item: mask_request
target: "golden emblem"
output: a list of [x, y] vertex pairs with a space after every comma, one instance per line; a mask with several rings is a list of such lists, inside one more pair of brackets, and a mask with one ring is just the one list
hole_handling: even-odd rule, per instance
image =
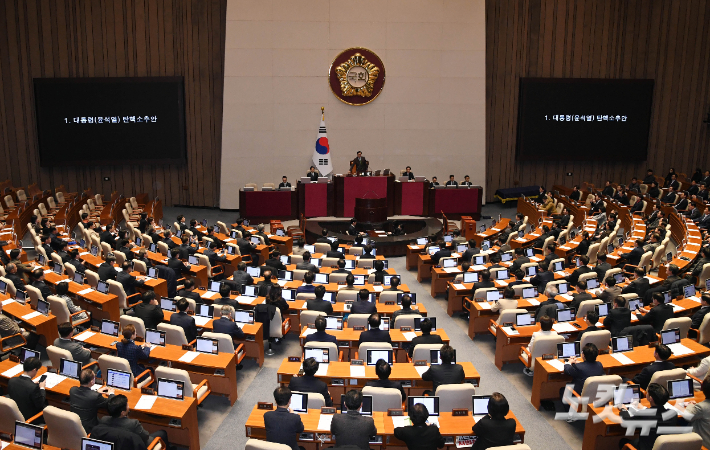
[[345, 62], [336, 67], [335, 72], [339, 80], [342, 94], [344, 96], [372, 97], [375, 83], [381, 70], [376, 65], [368, 61], [364, 56], [359, 53], [355, 53]]

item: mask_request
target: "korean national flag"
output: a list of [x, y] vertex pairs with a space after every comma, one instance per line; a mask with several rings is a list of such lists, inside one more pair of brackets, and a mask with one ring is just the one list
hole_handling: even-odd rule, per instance
[[314, 165], [319, 171], [322, 176], [327, 176], [333, 171], [331, 157], [324, 118], [324, 114], [321, 119], [314, 150], [312, 160]]

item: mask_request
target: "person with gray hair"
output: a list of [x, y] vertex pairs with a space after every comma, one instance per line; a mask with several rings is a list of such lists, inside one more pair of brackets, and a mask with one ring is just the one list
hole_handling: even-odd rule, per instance
[[229, 305], [222, 305], [220, 312], [220, 318], [213, 320], [213, 331], [216, 333], [222, 333], [231, 336], [234, 341], [245, 338], [244, 332], [240, 328], [233, 320], [235, 309]]
[[254, 234], [263, 238], [265, 246], [266, 245], [271, 245], [268, 235], [264, 232], [265, 228], [264, 224], [262, 223], [261, 223], [257, 225], [257, 232]]
[[17, 270], [18, 272], [17, 266], [13, 263], [9, 263], [6, 267], [6, 274], [5, 278], [12, 282], [16, 290], [26, 291], [26, 287], [24, 282], [22, 278], [18, 275]]
[[546, 315], [550, 317], [556, 317], [556, 313], [557, 309], [561, 308], [562, 304], [555, 299], [555, 298], [558, 293], [558, 288], [554, 285], [548, 285], [545, 289], [544, 294], [548, 299], [542, 302], [541, 302], [537, 309], [535, 314], [535, 318], [536, 322], [539, 322], [541, 317]]

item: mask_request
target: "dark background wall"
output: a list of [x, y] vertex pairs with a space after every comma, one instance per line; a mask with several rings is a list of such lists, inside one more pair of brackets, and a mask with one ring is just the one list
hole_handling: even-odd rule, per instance
[[[15, 186], [25, 186], [37, 182], [43, 190], [64, 184], [71, 193], [92, 187], [98, 193], [109, 194], [115, 190], [123, 194], [148, 193], [161, 198], [166, 205], [179, 204], [215, 206], [219, 198], [219, 167], [221, 154], [224, 42], [226, 0], [3, 0], [0, 4], [0, 160], [9, 164], [0, 164], [0, 180], [11, 179]], [[32, 79], [38, 77], [111, 77], [116, 76], [183, 76], [185, 81], [187, 166], [116, 166], [69, 168], [40, 168], [37, 147]]]
[[[554, 184], [570, 185], [586, 181], [598, 184], [606, 180], [628, 182], [633, 175], [643, 176], [647, 167], [653, 168], [657, 174], [665, 175], [670, 167], [690, 175], [697, 166], [710, 169], [710, 129], [703, 122], [710, 106], [710, 2], [703, 0], [668, 1], [664, 0], [486, 0], [487, 50], [487, 196], [492, 201], [495, 189], [544, 183], [548, 188]], [[651, 78], [655, 81], [648, 161], [638, 163], [600, 162], [516, 163], [515, 156], [519, 77], [625, 78]], [[566, 177], [565, 172], [573, 172], [573, 177]]]

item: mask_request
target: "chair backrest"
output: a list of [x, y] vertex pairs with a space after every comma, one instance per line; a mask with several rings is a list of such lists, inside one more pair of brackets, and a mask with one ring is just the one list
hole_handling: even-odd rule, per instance
[[224, 333], [204, 332], [202, 335], [202, 337], [218, 340], [218, 352], [223, 353], [234, 353], [235, 351], [233, 339], [230, 335]]
[[431, 350], [439, 350], [444, 344], [419, 344], [414, 347], [412, 355], [412, 361], [426, 360], [428, 364], [431, 363]]
[[324, 254], [330, 251], [331, 247], [329, 244], [325, 243], [316, 243], [314, 244], [315, 248], [315, 252]]
[[348, 254], [351, 255], [362, 255], [363, 253], [363, 247], [350, 247], [348, 250]]
[[664, 330], [675, 328], [679, 328], [680, 334], [680, 339], [686, 339], [690, 328], [691, 327], [692, 321], [690, 317], [675, 317], [666, 320], [662, 329]]
[[305, 275], [308, 271], [304, 269], [297, 269], [293, 270], [293, 280], [298, 281], [303, 281]]
[[393, 329], [398, 329], [404, 326], [408, 326], [414, 328], [414, 322], [415, 318], [422, 319], [422, 316], [418, 314], [408, 314], [404, 315], [401, 315], [397, 317], [393, 325]]
[[102, 206], [103, 205], [102, 198], [100, 194], [95, 194], [94, 198], [96, 205]]
[[597, 259], [597, 254], [599, 250], [601, 244], [597, 243], [596, 244], [592, 244], [589, 248], [587, 255], [589, 259], [589, 263], [592, 264], [596, 263]]
[[251, 187], [256, 191], [258, 188], [256, 183], [245, 183], [245, 187]]
[[211, 266], [209, 259], [206, 255], [198, 253], [197, 254], [196, 252], [195, 257], [196, 255], [199, 261], [199, 265], [208, 267], [207, 268], [207, 275], [208, 277], [212, 277]]
[[687, 450], [700, 450], [703, 446], [703, 440], [699, 434], [692, 432], [690, 433], [678, 434], [660, 435], [657, 437], [652, 450], [676, 450], [680, 449]]
[[543, 336], [537, 337], [533, 343], [533, 346], [530, 353], [531, 353], [530, 369], [533, 370], [536, 358], [541, 356], [544, 354], [557, 354], [557, 344], [564, 342], [564, 337], [559, 335], [551, 335], [549, 336]]
[[25, 422], [25, 419], [19, 409], [15, 401], [7, 397], [0, 396], [0, 433], [8, 435], [14, 435], [15, 431], [15, 421]]
[[3, 276], [0, 279], [1, 280], [6, 283], [7, 287], [6, 294], [13, 298], [14, 298], [16, 294], [16, 289], [13, 282], [7, 278]]
[[51, 295], [45, 300], [49, 303], [51, 314], [57, 317], [57, 323], [59, 324], [67, 322], [72, 322], [70, 312], [66, 304], [66, 300], [57, 296]]
[[221, 233], [225, 234], [226, 235], [230, 235], [229, 230], [225, 223], [221, 221], [217, 221], [216, 224], [219, 228]]
[[660, 384], [662, 386], [667, 389], [668, 381], [673, 380], [682, 379], [686, 378], [686, 373], [684, 369], [680, 368], [676, 368], [676, 369], [657, 371], [653, 374], [649, 384], [654, 383]]
[[509, 322], [515, 323], [516, 319], [516, 314], [520, 313], [524, 313], [529, 312], [525, 309], [507, 309], [501, 311], [499, 317], [497, 321], [498, 324], [511, 323]]
[[271, 319], [269, 324], [270, 338], [283, 338], [283, 322], [280, 309], [277, 308], [274, 315]]
[[180, 346], [189, 344], [188, 342], [183, 328], [179, 326], [165, 323], [159, 323], [157, 326], [157, 330], [166, 332], [166, 344], [176, 345]]
[[292, 450], [290, 446], [284, 444], [274, 443], [262, 440], [250, 438], [246, 443], [245, 450]]
[[29, 295], [31, 304], [35, 309], [37, 308], [38, 300], [39, 299], [45, 300], [42, 296], [41, 291], [37, 288], [28, 284], [26, 286], [27, 294]]
[[293, 254], [295, 255], [291, 255], [291, 264], [299, 264], [303, 262], [303, 258], [302, 255], [297, 255]]
[[140, 318], [124, 314], [119, 319], [120, 327], [122, 331], [126, 326], [130, 324], [134, 326], [136, 330], [136, 336], [143, 338], [145, 338], [146, 331], [144, 321]]
[[[307, 392], [308, 398], [307, 409], [316, 409], [320, 410], [321, 408], [325, 406], [325, 400], [322, 394], [317, 393]], [[292, 393], [307, 394], [304, 392], [292, 391]]]
[[535, 287], [531, 284], [526, 284], [520, 284], [513, 286], [515, 296], [522, 296], [522, 293], [523, 289], [527, 288], [531, 288]]
[[112, 252], [112, 250], [109, 244], [105, 242], [100, 242], [100, 246], [102, 253], [104, 256], [107, 255]]
[[329, 280], [332, 284], [333, 283], [345, 282], [348, 274], [344, 273], [333, 273], [329, 275]]
[[[621, 376], [615, 375], [604, 375], [602, 376], [595, 376], [587, 378], [583, 386], [582, 392], [578, 394], [593, 401], [595, 406], [600, 406], [608, 403], [611, 399], [613, 394], [613, 390], [598, 389], [601, 386], [606, 386], [610, 385], [619, 386], [622, 382]], [[583, 411], [586, 411], [586, 403], [582, 405]]]
[[52, 261], [56, 264], [58, 264], [61, 266], [63, 266], [62, 259], [57, 253], [52, 253], [51, 256]]
[[136, 197], [130, 197], [129, 201], [130, 201], [131, 206], [135, 209], [138, 209], [139, 207], [138, 203], [137, 202]]
[[605, 281], [607, 277], [613, 276], [617, 273], [621, 273], [623, 269], [619, 268], [613, 268], [606, 271], [603, 277], [603, 278]]
[[481, 288], [477, 289], [475, 293], [473, 298], [476, 299], [483, 299], [487, 298], [487, 292], [490, 291], [496, 291], [499, 289], [495, 287], [491, 287], [489, 288]]
[[662, 258], [665, 256], [665, 252], [664, 254], [665, 249], [663, 246], [659, 245], [654, 251], [651, 260], [652, 269], [658, 267], [661, 263]]
[[358, 327], [363, 326], [367, 327], [370, 314], [350, 314], [347, 320], [347, 324], [348, 328]]
[[469, 383], [465, 383], [461, 384], [450, 384], [440, 385], [436, 390], [435, 395], [440, 397], [440, 411], [445, 412], [451, 412], [453, 408], [464, 408], [471, 409], [472, 403], [471, 396], [475, 395], [475, 389], [473, 385]]
[[309, 293], [301, 292], [296, 295], [296, 300], [306, 300], [315, 299], [316, 297], [315, 293]]
[[134, 378], [130, 367], [130, 363], [126, 359], [121, 357], [105, 354], [99, 356], [98, 361], [100, 369], [103, 374], [107, 374], [107, 369], [113, 369], [122, 371], [130, 373], [130, 385], [133, 386], [134, 382]]
[[391, 350], [393, 346], [389, 343], [383, 342], [363, 342], [358, 349], [358, 358], [363, 360], [367, 358], [367, 350]]
[[385, 291], [380, 293], [379, 299], [379, 303], [384, 303], [389, 301], [391, 302], [392, 301], [396, 302], [397, 300], [397, 296], [398, 294], [404, 292], [399, 290], [397, 291]]
[[147, 274], [147, 267], [145, 262], [137, 259], [133, 259], [134, 270], [139, 272], [143, 274]]
[[128, 308], [127, 296], [124, 289], [122, 284], [117, 281], [108, 279], [107, 281], [109, 288], [109, 293], [117, 296], [118, 298], [119, 308], [124, 309]]
[[13, 208], [15, 205], [14, 201], [11, 195], [6, 195], [4, 198], [6, 206], [9, 208]]
[[705, 263], [707, 264], [704, 264], [701, 272], [698, 278], [698, 282], [697, 286], [705, 287], [706, 280], [710, 277], [710, 263]]
[[597, 278], [597, 276], [596, 272], [592, 271], [584, 274], [581, 274], [578, 279], [579, 282], [588, 281], [586, 280]]
[[81, 439], [87, 436], [80, 419], [79, 415], [73, 412], [64, 410], [53, 406], [46, 406], [42, 413], [48, 430], [47, 437], [47, 445], [63, 449], [81, 450]]
[[61, 358], [72, 360], [73, 359], [72, 354], [68, 350], [57, 347], [53, 345], [46, 346], [46, 351], [51, 363], [52, 367], [58, 370], [60, 366], [60, 362]]
[[[375, 259], [371, 259], [367, 258], [369, 259], [361, 259], [357, 261], [356, 266], [357, 268], [366, 269], [372, 269]], [[449, 258], [452, 259], [456, 259], [454, 258]]]
[[387, 412], [388, 409], [402, 409], [402, 398], [401, 393], [398, 389], [392, 388], [388, 388], [365, 386], [362, 390], [363, 395], [372, 395], [372, 407], [373, 411], [383, 412]]
[[[336, 302], [357, 301], [358, 299], [358, 291], [352, 290], [342, 290], [337, 292], [336, 298]], [[385, 300], [380, 300], [383, 301]]]
[[98, 273], [88, 269], [86, 269], [84, 273], [86, 277], [86, 283], [95, 289], [97, 287], [99, 279]]
[[113, 253], [116, 258], [116, 262], [119, 267], [121, 267], [126, 260], [126, 258], [125, 253], [114, 249]]
[[47, 198], [47, 202], [50, 208], [56, 208], [56, 204], [54, 198], [50, 196], [50, 197]]
[[326, 316], [327, 314], [321, 311], [315, 311], [303, 310], [300, 314], [300, 327], [302, 328], [310, 324], [314, 324], [316, 317], [321, 316]]
[[177, 381], [181, 381], [185, 383], [185, 386], [183, 392], [185, 397], [193, 397], [193, 385], [188, 372], [182, 369], [178, 369], [164, 366], [158, 366], [155, 370], [155, 378], [165, 378]]
[[169, 248], [168, 245], [164, 242], [158, 242], [157, 245], [158, 248], [160, 253], [164, 256], [167, 256]]
[[580, 344], [580, 348], [584, 348], [585, 345], [589, 343], [594, 343], [599, 350], [603, 350], [607, 349], [610, 343], [611, 339], [611, 334], [609, 330], [599, 330], [597, 331], [592, 331], [585, 333], [582, 337]]
[[[332, 342], [307, 342], [303, 348], [329, 348], [329, 361], [338, 361], [339, 350], [336, 344]], [[400, 408], [401, 406], [401, 400], [400, 402]]]
[[596, 305], [604, 303], [599, 299], [593, 299], [591, 300], [586, 300], [581, 302], [576, 313], [576, 317], [581, 318], [585, 318], [588, 311], [594, 311]]
[[60, 203], [64, 203], [65, 202], [65, 198], [63, 192], [59, 191], [61, 192], [56, 192], [56, 195], [55, 193], [58, 202]]

